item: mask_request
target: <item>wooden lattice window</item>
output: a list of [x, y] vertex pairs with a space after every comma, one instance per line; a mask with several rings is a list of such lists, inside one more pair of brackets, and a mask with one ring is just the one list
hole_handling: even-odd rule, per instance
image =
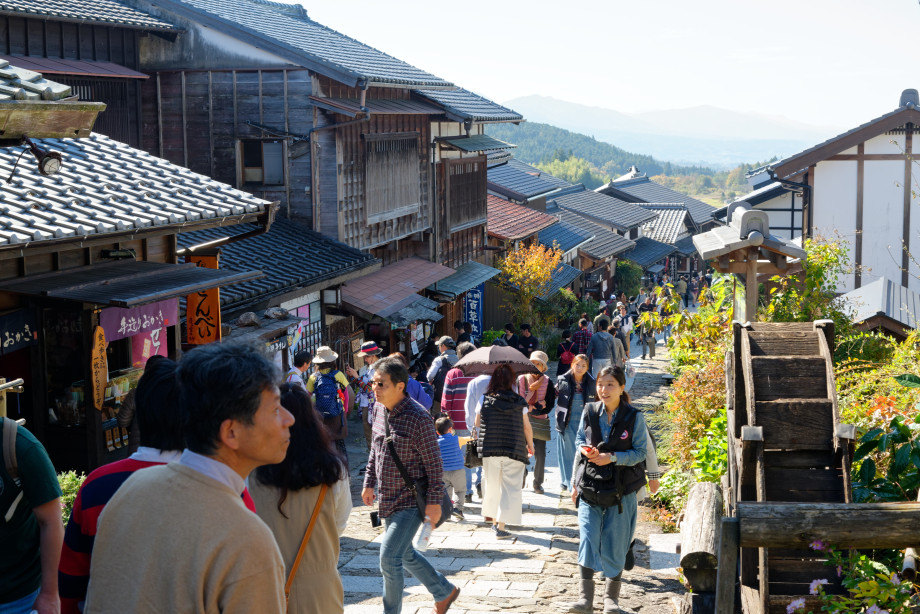
[[408, 215], [418, 214], [420, 207], [420, 183], [419, 136], [417, 132], [402, 133], [370, 134], [364, 135], [366, 150], [366, 217], [369, 224]]
[[444, 161], [447, 166], [447, 179], [448, 215], [450, 230], [454, 232], [478, 224], [485, 223], [487, 218], [486, 157], [481, 157]]

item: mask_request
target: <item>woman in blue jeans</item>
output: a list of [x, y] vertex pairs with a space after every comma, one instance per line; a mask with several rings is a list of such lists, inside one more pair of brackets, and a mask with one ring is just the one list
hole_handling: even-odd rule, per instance
[[562, 489], [567, 492], [570, 487], [572, 468], [575, 456], [575, 440], [584, 405], [595, 400], [595, 381], [588, 371], [588, 360], [584, 354], [579, 354], [572, 361], [570, 371], [558, 377], [557, 381], [556, 416], [556, 429], [559, 435], [556, 439], [559, 458], [559, 467]]

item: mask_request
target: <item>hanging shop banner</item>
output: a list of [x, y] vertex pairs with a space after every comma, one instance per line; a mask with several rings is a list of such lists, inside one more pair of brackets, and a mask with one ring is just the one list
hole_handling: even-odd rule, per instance
[[167, 357], [166, 330], [164, 327], [147, 332], [140, 333], [131, 337], [132, 349], [132, 366], [135, 368], [142, 368], [151, 356], [157, 355]]
[[[187, 343], [197, 345], [204, 344], [221, 340], [221, 322], [219, 288], [206, 289], [187, 296], [186, 320], [187, 336]], [[193, 255], [188, 257], [186, 261], [194, 263], [200, 267], [218, 269], [218, 255]]]
[[102, 326], [98, 326], [94, 329], [91, 356], [92, 382], [93, 388], [93, 397], [94, 405], [97, 410], [102, 411], [106, 385], [108, 381], [108, 370], [106, 352], [106, 347], [107, 343], [105, 330]]
[[35, 322], [35, 315], [33, 311], [25, 309], [20, 309], [4, 315], [0, 316], [0, 347], [3, 353], [7, 353], [38, 343], [38, 334]]
[[467, 291], [464, 300], [464, 308], [465, 320], [469, 322], [472, 326], [471, 336], [477, 340], [481, 339], [483, 330], [482, 326], [483, 310], [482, 301], [484, 294], [484, 283]]
[[178, 321], [178, 299], [174, 298], [133, 308], [108, 307], [100, 312], [100, 325], [104, 329], [107, 342], [110, 342], [143, 333], [148, 333], [169, 326], [175, 325]]

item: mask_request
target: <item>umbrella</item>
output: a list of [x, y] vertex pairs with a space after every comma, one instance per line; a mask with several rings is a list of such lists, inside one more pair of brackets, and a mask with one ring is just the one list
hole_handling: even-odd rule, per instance
[[491, 375], [499, 364], [508, 364], [516, 375], [527, 373], [539, 374], [539, 370], [529, 360], [525, 355], [515, 348], [504, 346], [494, 346], [478, 348], [455, 363], [454, 367], [459, 368], [468, 376]]

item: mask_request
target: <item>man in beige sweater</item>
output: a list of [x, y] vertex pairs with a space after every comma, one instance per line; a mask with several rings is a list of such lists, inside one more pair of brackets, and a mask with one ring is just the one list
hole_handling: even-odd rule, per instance
[[281, 376], [271, 361], [251, 347], [227, 344], [209, 344], [189, 352], [178, 367], [182, 410], [187, 418], [186, 435], [187, 446], [178, 462], [137, 472], [117, 491], [100, 517], [94, 548], [85, 612], [90, 613], [258, 613], [279, 614], [285, 612], [284, 564], [272, 533], [262, 521], [245, 507], [241, 498], [246, 476], [258, 466], [278, 463], [285, 458], [294, 417], [281, 406], [277, 384]]

